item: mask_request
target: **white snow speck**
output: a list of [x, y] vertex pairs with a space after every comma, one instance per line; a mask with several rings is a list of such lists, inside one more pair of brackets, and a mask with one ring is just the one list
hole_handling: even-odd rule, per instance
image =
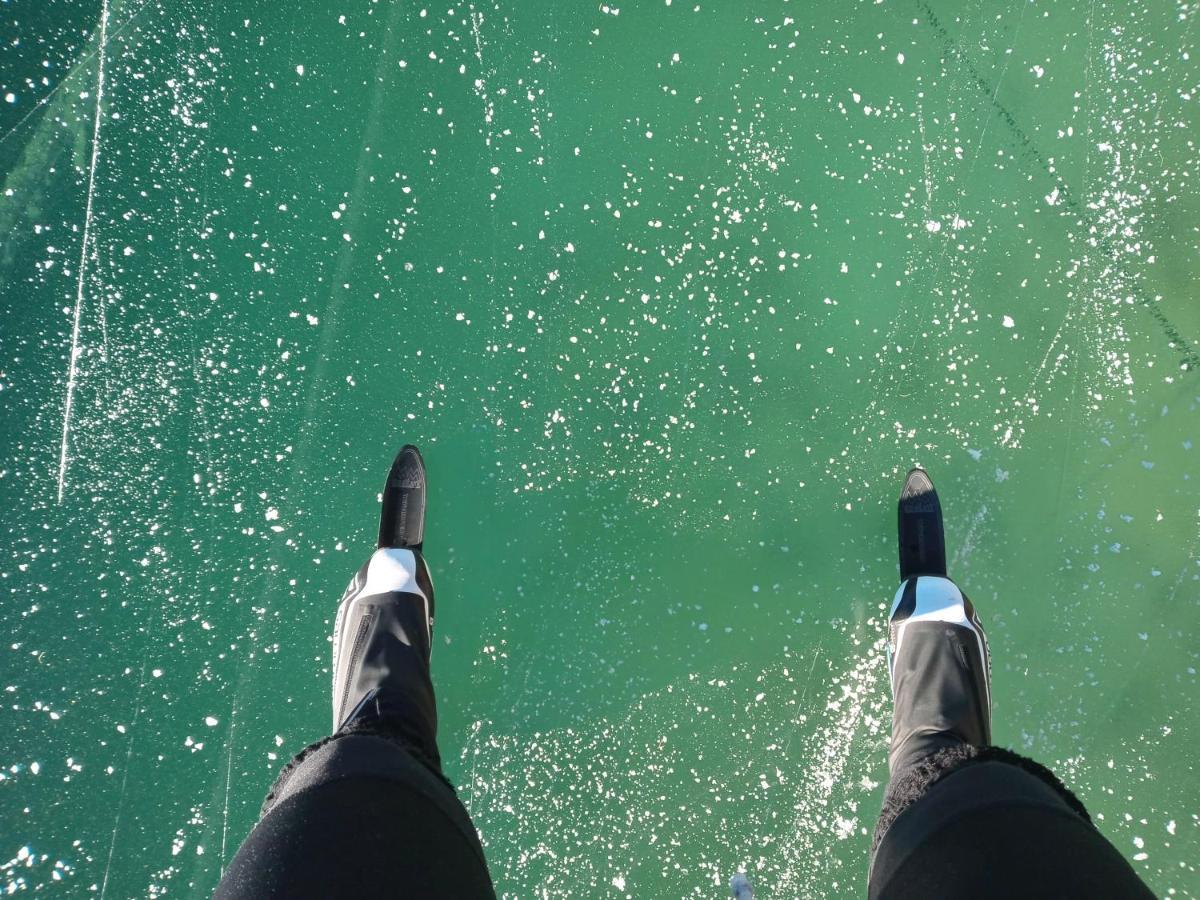
[[205, 719], [205, 724], [210, 727], [215, 727], [218, 723], [218, 718], [211, 716], [207, 716]]
[[303, 76], [305, 71], [304, 66], [300, 64], [296, 66], [296, 72], [298, 76]]
[[1002, 323], [1004, 328], [1012, 328], [1015, 326], [1015, 322], [1013, 318], [1008, 315], [1004, 315]]
[[905, 61], [905, 57], [903, 53], [897, 53], [897, 60], [898, 64], [903, 65]]

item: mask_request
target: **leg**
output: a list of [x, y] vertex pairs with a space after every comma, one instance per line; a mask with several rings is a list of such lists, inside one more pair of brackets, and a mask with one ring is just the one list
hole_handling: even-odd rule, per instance
[[284, 768], [264, 804], [262, 816], [225, 873], [215, 895], [225, 898], [420, 896], [434, 898], [495, 898], [484, 855], [471, 819], [442, 773], [436, 738], [436, 707], [429, 667], [433, 618], [433, 589], [421, 551], [425, 485], [423, 464], [415, 448], [405, 447], [397, 457], [385, 487], [379, 548], [355, 575], [340, 602], [334, 632], [333, 735], [306, 748]]
[[894, 704], [893, 730], [889, 760], [890, 780], [873, 842], [869, 888], [870, 898], [1055, 896], [1060, 897], [1151, 897], [1129, 865], [1092, 825], [1085, 808], [1047, 768], [1014, 753], [991, 746], [990, 659], [987, 641], [972, 604], [946, 576], [940, 503], [925, 472], [911, 471], [901, 496], [899, 521], [902, 582], [890, 614], [888, 657]]

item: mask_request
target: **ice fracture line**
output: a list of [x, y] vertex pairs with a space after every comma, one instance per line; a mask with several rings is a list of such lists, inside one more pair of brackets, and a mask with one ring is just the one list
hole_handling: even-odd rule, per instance
[[61, 442], [57, 489], [57, 503], [62, 504], [67, 464], [70, 421], [77, 375], [77, 358], [79, 354], [79, 334], [87, 258], [93, 214], [94, 183], [98, 159], [104, 88], [105, 50], [109, 12], [108, 0], [103, 0], [100, 22], [97, 91], [83, 235], [74, 312], [66, 394]]

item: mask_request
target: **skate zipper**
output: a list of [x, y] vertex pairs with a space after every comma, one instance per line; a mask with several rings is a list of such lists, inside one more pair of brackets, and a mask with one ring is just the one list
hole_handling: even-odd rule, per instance
[[[344, 712], [352, 684], [349, 676], [357, 665], [359, 657], [365, 643], [367, 635], [374, 618], [374, 609], [360, 620], [352, 646], [346, 672], [348, 677], [344, 686], [340, 704], [338, 708], [339, 713]], [[340, 728], [344, 721], [337, 726]]]

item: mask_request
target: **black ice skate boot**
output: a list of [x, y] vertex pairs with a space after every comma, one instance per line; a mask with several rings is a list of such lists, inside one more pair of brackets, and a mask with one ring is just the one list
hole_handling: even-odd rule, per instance
[[893, 778], [904, 769], [939, 749], [964, 744], [984, 747], [990, 743], [990, 660], [986, 637], [971, 602], [946, 575], [946, 559], [940, 502], [927, 473], [920, 469], [910, 470], [900, 497], [898, 520], [901, 584], [893, 602], [889, 619], [888, 661], [894, 704], [893, 727], [889, 764]]
[[343, 595], [337, 612], [333, 640], [333, 726], [335, 730], [376, 731], [402, 740], [440, 772], [436, 739], [436, 707], [429, 669], [434, 611], [433, 589], [421, 548], [423, 544], [426, 484], [423, 460], [416, 447], [405, 445], [395, 458], [384, 488], [377, 550], [356, 574]]

